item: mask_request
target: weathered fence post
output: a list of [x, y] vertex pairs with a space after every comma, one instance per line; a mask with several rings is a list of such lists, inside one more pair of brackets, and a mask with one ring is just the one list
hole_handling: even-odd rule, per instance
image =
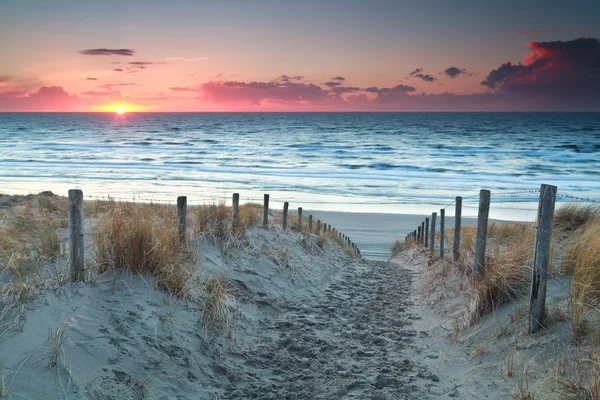
[[288, 202], [284, 202], [283, 211], [282, 221], [282, 225], [283, 229], [286, 229], [287, 227], [287, 221], [289, 204]]
[[482, 189], [480, 192], [480, 196], [478, 214], [476, 240], [475, 259], [474, 270], [476, 275], [480, 276], [484, 273], [487, 232], [489, 211], [491, 194], [489, 190]]
[[319, 219], [317, 219], [316, 229], [317, 235], [320, 235], [321, 231], [321, 220]]
[[187, 214], [187, 196], [177, 196], [177, 213], [178, 229], [180, 245], [185, 245], [186, 243]]
[[426, 234], [425, 231], [425, 223], [424, 220], [421, 224], [421, 236], [419, 244], [424, 244], [424, 239]]
[[234, 228], [239, 226], [239, 193], [233, 193], [232, 202], [232, 225]]
[[417, 238], [416, 236], [417, 241], [420, 240], [421, 236], [421, 226], [418, 226], [417, 229]]
[[327, 233], [327, 223], [323, 223], [323, 233]]
[[268, 227], [268, 223], [269, 203], [269, 194], [264, 194], [264, 206], [263, 221], [263, 225], [265, 228]]
[[445, 209], [440, 209], [440, 256], [443, 260], [444, 254], [444, 240], [445, 220]]
[[431, 254], [433, 255], [434, 250], [436, 226], [436, 221], [437, 213], [433, 211], [431, 219], [430, 239], [430, 246]]
[[455, 263], [459, 260], [460, 252], [461, 221], [462, 209], [462, 197], [458, 196], [455, 199], [455, 225], [454, 232], [453, 255], [453, 259]]
[[71, 281], [75, 282], [79, 281], [83, 282], [85, 278], [84, 269], [84, 248], [85, 250], [83, 200], [83, 194], [82, 190], [76, 189], [72, 189], [68, 191], [68, 225], [69, 247]]
[[426, 248], [428, 248], [429, 232], [429, 218], [427, 217], [425, 221], [425, 229], [424, 246]]
[[313, 215], [309, 214], [308, 221], [308, 230], [311, 235], [313, 232]]
[[302, 207], [298, 207], [298, 229], [301, 233], [302, 231], [302, 219], [303, 215], [302, 210], [303, 212]]
[[532, 278], [530, 302], [530, 314], [529, 327], [530, 333], [536, 333], [543, 325], [545, 314], [545, 303], [548, 265], [550, 259], [553, 219], [557, 190], [556, 186], [541, 184], [538, 208], [537, 227], [532, 274]]

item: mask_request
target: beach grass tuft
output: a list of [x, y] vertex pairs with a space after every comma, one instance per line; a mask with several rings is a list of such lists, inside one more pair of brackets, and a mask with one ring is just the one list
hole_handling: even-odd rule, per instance
[[571, 233], [587, 224], [591, 221], [600, 219], [600, 206], [591, 204], [569, 203], [557, 209], [554, 215], [554, 228], [559, 232], [564, 232]]
[[562, 267], [563, 271], [574, 276], [570, 295], [573, 318], [573, 330], [577, 342], [585, 330], [585, 315], [587, 311], [593, 311], [594, 316], [598, 317], [600, 310], [600, 252], [596, 249], [600, 249], [600, 218], [587, 223], [574, 232], [564, 252]]
[[205, 301], [203, 315], [203, 322], [205, 329], [211, 329], [226, 328], [230, 322], [231, 313], [229, 303], [232, 297], [230, 293], [230, 289], [227, 283], [226, 277], [222, 275], [207, 278], [204, 284], [207, 295]]
[[177, 296], [185, 295], [186, 283], [189, 276], [183, 265], [183, 259], [188, 255], [184, 244], [180, 243], [175, 221], [175, 208], [170, 206], [169, 213], [165, 212], [165, 206], [156, 206], [152, 211], [152, 205], [144, 205], [140, 206], [132, 203], [114, 203], [112, 209], [95, 225], [93, 235], [96, 247], [95, 261], [99, 267], [99, 273], [112, 268], [126, 268], [135, 273], [148, 273], [156, 277], [159, 287]]

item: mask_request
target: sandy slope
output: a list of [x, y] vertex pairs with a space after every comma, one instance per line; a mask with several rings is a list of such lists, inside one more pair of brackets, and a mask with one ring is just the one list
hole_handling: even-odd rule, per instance
[[[0, 308], [6, 310], [2, 323], [7, 327], [0, 338], [0, 357], [7, 396], [16, 399], [246, 399], [363, 399], [422, 398], [442, 393], [436, 376], [427, 365], [431, 359], [422, 355], [422, 339], [428, 334], [415, 329], [410, 275], [398, 265], [352, 258], [335, 242], [328, 240], [321, 249], [315, 237], [306, 238], [273, 226], [270, 230], [255, 228], [249, 232], [248, 244], [223, 254], [218, 246], [206, 240], [199, 240], [199, 268], [190, 281], [190, 297], [183, 302], [155, 289], [153, 279], [119, 271], [102, 274], [94, 284], [71, 284], [39, 290], [23, 307], [11, 306], [15, 299], [5, 295]], [[232, 295], [226, 303], [230, 318], [228, 325], [209, 329], [203, 325], [203, 280], [219, 274], [225, 274]], [[54, 341], [50, 332], [62, 332], [57, 366], [48, 365]], [[65, 263], [59, 260], [57, 264], [48, 263], [44, 268], [64, 269]]]
[[410, 349], [417, 352], [411, 358], [424, 360], [423, 365], [440, 378], [439, 386], [442, 397], [453, 397], [463, 399], [514, 399], [518, 391], [529, 392], [534, 399], [565, 399], [566, 395], [556, 382], [561, 379], [558, 370], [574, 377], [579, 373], [575, 365], [568, 361], [584, 351], [573, 343], [570, 321], [562, 315], [568, 315], [568, 283], [565, 278], [549, 279], [546, 300], [547, 309], [550, 314], [547, 327], [533, 335], [528, 333], [528, 314], [529, 300], [527, 294], [511, 303], [499, 305], [471, 327], [461, 330], [454, 330], [455, 324], [464, 317], [469, 301], [459, 279], [440, 280], [435, 270], [444, 267], [439, 260], [434, 266], [428, 265], [428, 256], [426, 251], [414, 248], [399, 254], [391, 260], [392, 264], [404, 267], [413, 278], [412, 299], [414, 304], [410, 311], [419, 316], [413, 323], [414, 329], [426, 332], [417, 346]]

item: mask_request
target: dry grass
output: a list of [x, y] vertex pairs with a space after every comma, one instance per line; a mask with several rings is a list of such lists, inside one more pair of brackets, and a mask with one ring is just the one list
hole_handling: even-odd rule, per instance
[[336, 233], [330, 232], [320, 234], [317, 239], [317, 244], [320, 248], [324, 248], [325, 243], [332, 240], [338, 243], [341, 248], [350, 256], [358, 256], [357, 254], [351, 246], [345, 243], [344, 239], [340, 238]]
[[49, 332], [49, 336], [48, 340], [51, 346], [49, 351], [48, 360], [48, 365], [51, 367], [57, 366], [62, 357], [62, 346], [65, 340], [65, 335], [67, 327], [66, 323], [62, 328], [50, 329]]
[[230, 301], [232, 298], [225, 276], [221, 275], [222, 276], [211, 277], [205, 281], [205, 288], [207, 295], [204, 306], [203, 319], [203, 324], [206, 329], [225, 328], [229, 326], [231, 314], [230, 305]]
[[232, 226], [231, 215], [231, 207], [229, 207], [223, 202], [211, 203], [192, 208], [187, 213], [191, 216], [190, 225], [196, 234], [202, 234], [220, 244], [223, 249], [239, 246], [243, 243], [246, 236], [246, 232], [248, 228], [259, 224], [262, 210], [262, 205], [254, 203], [249, 203], [240, 205], [238, 210], [239, 214], [239, 224], [236, 226]]
[[112, 209], [95, 225], [93, 235], [96, 247], [96, 260], [100, 272], [113, 268], [126, 268], [135, 273], [149, 273], [157, 278], [157, 286], [177, 296], [184, 296], [187, 280], [189, 276], [183, 265], [184, 259], [189, 255], [185, 250], [185, 246], [180, 244], [175, 222], [175, 207], [140, 205], [129, 203], [115, 203]]
[[591, 221], [600, 219], [600, 206], [587, 204], [569, 203], [556, 210], [554, 217], [554, 229], [560, 232], [573, 232], [580, 228]]
[[39, 239], [41, 243], [39, 250], [41, 256], [48, 257], [51, 259], [55, 259], [59, 255], [61, 250], [60, 241], [58, 234], [55, 228], [50, 226], [45, 229], [42, 229], [39, 235]]
[[395, 241], [391, 248], [390, 253], [392, 258], [396, 256], [406, 249], [418, 244], [417, 241], [412, 238], [408, 238], [405, 242], [401, 242], [398, 240]]
[[[528, 224], [513, 224], [491, 223], [488, 228], [488, 234], [484, 274], [476, 280], [473, 274], [475, 249], [476, 227], [472, 226], [464, 226], [461, 230], [461, 249], [458, 263], [452, 263], [448, 268], [444, 270], [444, 274], [456, 274], [462, 277], [462, 286], [471, 300], [468, 306], [468, 311], [460, 325], [461, 329], [471, 326], [479, 320], [484, 314], [502, 304], [521, 298], [527, 291], [530, 285], [531, 275], [531, 268], [530, 261], [532, 257], [535, 238], [535, 230]], [[446, 237], [453, 237], [453, 229], [445, 230]]]
[[13, 197], [9, 208], [0, 209], [0, 264], [7, 265], [9, 259], [14, 253], [27, 254], [34, 252], [41, 256], [55, 257], [60, 251], [60, 243], [56, 228], [67, 228], [67, 220], [66, 199], [55, 196], [50, 192], [43, 192], [42, 194], [36, 195]]
[[562, 266], [564, 271], [573, 275], [573, 283], [570, 294], [573, 317], [573, 327], [575, 338], [578, 341], [585, 330], [585, 318], [586, 312], [591, 311], [597, 321], [600, 314], [600, 253], [596, 249], [600, 249], [600, 218], [589, 222], [574, 232], [568, 245], [565, 250]]
[[[583, 354], [580, 349], [576, 355], [575, 353], [571, 364], [567, 358], [565, 358], [558, 369], [556, 383], [556, 388], [561, 399], [571, 399], [576, 400], [581, 399], [600, 400], [600, 357], [597, 343], [592, 345], [590, 354]], [[570, 375], [569, 370], [573, 371]]]

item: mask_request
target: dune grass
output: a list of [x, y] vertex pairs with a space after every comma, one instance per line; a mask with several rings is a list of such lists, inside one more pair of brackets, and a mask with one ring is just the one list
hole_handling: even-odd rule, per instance
[[353, 257], [357, 257], [358, 255], [352, 247], [351, 245], [346, 244], [343, 238], [339, 237], [339, 235], [333, 232], [327, 232], [325, 233], [321, 233], [317, 238], [317, 244], [320, 248], [324, 248], [325, 243], [332, 240], [338, 243], [339, 246], [349, 255]]
[[239, 246], [245, 237], [247, 229], [252, 226], [258, 225], [260, 220], [260, 212], [262, 212], [262, 205], [254, 203], [247, 203], [239, 206], [238, 211], [239, 222], [237, 226], [232, 226], [231, 215], [231, 207], [227, 206], [225, 202], [214, 202], [195, 207], [189, 209], [188, 213], [191, 217], [190, 225], [196, 234], [201, 234], [212, 239], [226, 249], [233, 246]]
[[230, 323], [231, 312], [230, 307], [230, 303], [232, 296], [230, 292], [230, 288], [224, 275], [207, 278], [204, 283], [205, 289], [207, 295], [205, 301], [203, 315], [203, 324], [206, 329], [220, 329], [228, 327]]
[[554, 229], [560, 232], [571, 233], [587, 224], [591, 221], [596, 220], [600, 220], [600, 206], [590, 204], [568, 203], [558, 208], [555, 213], [554, 218]]
[[95, 224], [93, 231], [93, 237], [96, 249], [95, 260], [99, 268], [100, 273], [112, 268], [126, 268], [135, 273], [149, 273], [157, 278], [157, 286], [179, 297], [185, 295], [186, 283], [189, 276], [183, 265], [184, 259], [190, 255], [186, 252], [185, 244], [180, 243], [175, 221], [175, 208], [159, 205], [140, 205], [132, 203], [114, 203], [111, 210]]
[[595, 326], [600, 320], [600, 250], [600, 225], [600, 219], [594, 219], [581, 227], [573, 233], [565, 250], [562, 265], [562, 270], [573, 276], [573, 282], [570, 294], [573, 317], [573, 329], [576, 341], [580, 340], [582, 335], [585, 331], [586, 313], [590, 313], [590, 318], [595, 321]]
[[404, 251], [405, 249], [418, 245], [417, 241], [410, 237], [408, 239], [403, 242], [396, 240], [393, 244], [390, 250], [390, 253], [392, 258], [398, 255]]
[[[461, 230], [461, 243], [458, 262], [454, 263], [452, 259], [452, 247], [448, 247], [444, 260], [437, 262], [430, 260], [431, 268], [439, 269], [432, 277], [436, 279], [447, 281], [456, 277], [460, 279], [460, 290], [464, 292], [470, 300], [464, 320], [459, 323], [461, 329], [474, 325], [484, 314], [500, 305], [522, 297], [528, 290], [531, 279], [531, 267], [529, 262], [533, 255], [533, 249], [535, 237], [535, 230], [531, 224], [517, 224], [491, 223], [488, 227], [488, 234], [484, 272], [481, 277], [474, 277], [476, 226], [463, 226]], [[405, 243], [396, 242], [392, 248], [392, 254], [397, 254], [406, 248], [417, 246], [422, 249], [422, 244], [412, 239], [408, 239]], [[444, 231], [445, 238], [453, 238], [454, 230], [450, 228]], [[435, 244], [440, 244], [438, 239]]]

